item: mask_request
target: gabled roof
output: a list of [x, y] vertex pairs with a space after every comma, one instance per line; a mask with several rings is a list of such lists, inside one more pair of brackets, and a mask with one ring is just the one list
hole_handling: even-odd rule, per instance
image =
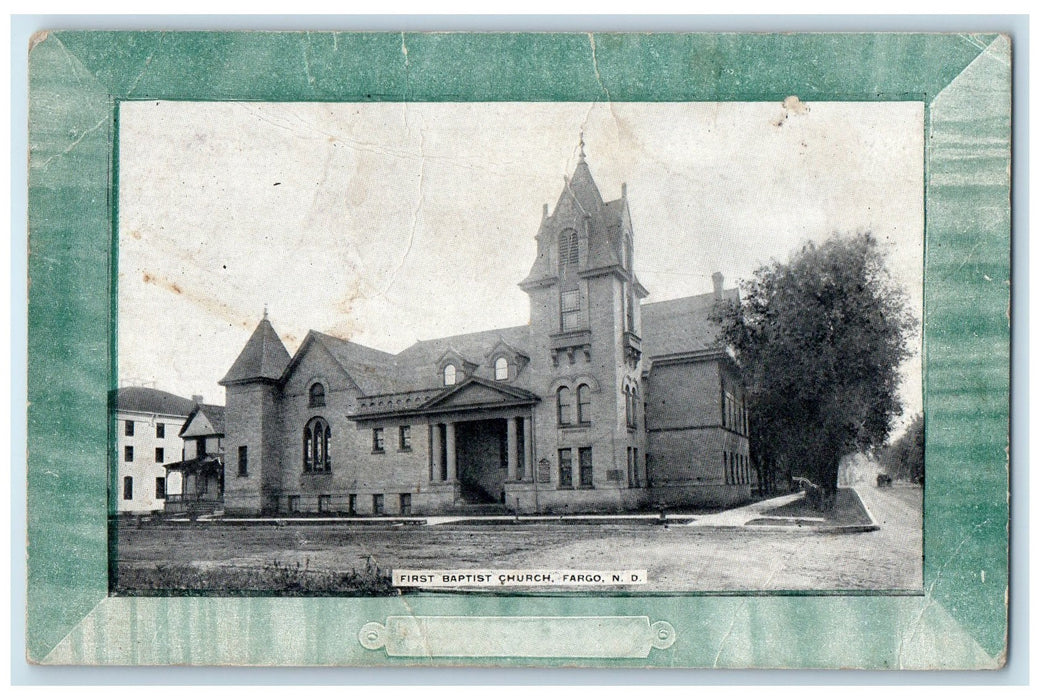
[[[649, 357], [698, 352], [711, 349], [722, 349], [718, 337], [720, 328], [711, 318], [717, 300], [714, 293], [699, 295], [641, 305], [642, 347], [643, 355]], [[722, 291], [722, 300], [727, 301], [739, 301], [738, 290], [734, 288]]]
[[397, 390], [395, 358], [392, 354], [324, 333], [311, 330], [285, 370], [283, 380], [288, 376], [300, 361], [312, 343], [317, 343], [327, 350], [336, 362], [364, 394], [373, 394], [388, 393]]
[[572, 177], [567, 179], [552, 214], [544, 218], [538, 233], [538, 253], [528, 275], [520, 284], [521, 288], [535, 287], [554, 279], [557, 272], [551, 264], [550, 247], [554, 232], [565, 226], [574, 226], [575, 219], [588, 222], [588, 254], [580, 270], [597, 270], [622, 265], [621, 252], [624, 241], [623, 231], [630, 223], [626, 195], [609, 202], [604, 201], [595, 183], [587, 163], [583, 156], [579, 161]]
[[501, 341], [524, 355], [528, 355], [527, 347], [530, 336], [530, 326], [522, 325], [415, 342], [396, 356], [400, 381], [412, 389], [427, 388], [438, 383], [437, 371], [438, 363], [446, 353], [453, 351], [466, 360], [479, 363], [486, 357], [488, 350]]
[[171, 393], [148, 387], [125, 387], [111, 392], [112, 404], [116, 410], [173, 416], [186, 416], [190, 414], [195, 404], [192, 400], [175, 395]]
[[458, 384], [447, 388], [423, 403], [409, 408], [393, 408], [351, 416], [353, 420], [362, 421], [390, 416], [398, 417], [437, 414], [460, 411], [528, 405], [541, 401], [537, 395], [522, 388], [475, 376], [471, 376]]
[[[211, 404], [196, 404], [179, 432], [179, 436], [185, 436], [200, 437], [210, 435], [218, 435], [223, 436], [225, 432], [225, 407]], [[203, 417], [210, 427], [209, 431], [193, 431], [194, 425], [200, 423], [199, 417]]]
[[265, 316], [258, 325], [228, 372], [218, 383], [224, 385], [243, 383], [251, 381], [278, 381], [291, 360], [288, 352], [270, 323]]

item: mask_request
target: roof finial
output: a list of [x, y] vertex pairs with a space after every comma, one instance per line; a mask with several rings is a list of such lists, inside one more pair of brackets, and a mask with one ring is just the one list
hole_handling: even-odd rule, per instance
[[268, 320], [268, 304], [266, 303], [264, 304], [263, 313], [263, 320]]
[[584, 161], [586, 157], [585, 148], [584, 133], [583, 128], [580, 132], [579, 145], [579, 161]]

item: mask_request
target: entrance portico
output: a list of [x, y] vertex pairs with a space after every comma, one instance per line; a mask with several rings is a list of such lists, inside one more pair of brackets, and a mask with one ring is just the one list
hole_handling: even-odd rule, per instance
[[429, 479], [431, 483], [451, 483], [457, 485], [455, 501], [467, 503], [505, 503], [509, 484], [532, 480], [532, 419], [529, 407], [515, 407], [508, 409], [483, 409], [432, 417], [429, 424], [430, 440], [430, 460]]
[[[471, 377], [410, 409], [356, 415], [354, 420], [395, 422], [420, 420], [428, 426], [428, 460], [425, 485], [419, 492], [430, 494], [443, 507], [471, 504], [510, 504], [509, 494], [514, 485], [534, 481], [533, 461], [534, 435], [532, 407], [540, 400], [534, 393], [507, 384], [476, 377]], [[386, 400], [387, 405], [395, 405], [396, 401]]]

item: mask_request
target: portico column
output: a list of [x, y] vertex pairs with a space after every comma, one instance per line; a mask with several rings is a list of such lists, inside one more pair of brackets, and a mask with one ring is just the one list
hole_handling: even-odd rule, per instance
[[456, 456], [456, 445], [455, 422], [448, 422], [446, 425], [446, 431], [445, 440], [448, 481], [455, 482], [458, 478], [458, 474]]
[[517, 420], [514, 416], [507, 419], [507, 469], [508, 479], [519, 479], [518, 468], [518, 447]]
[[440, 424], [436, 423], [431, 423], [430, 428], [432, 439], [432, 456], [431, 481], [438, 481], [442, 479], [443, 470], [442, 455], [442, 438]]
[[534, 469], [532, 457], [532, 448], [531, 419], [526, 416], [523, 420], [523, 456], [524, 480], [533, 481], [534, 477]]

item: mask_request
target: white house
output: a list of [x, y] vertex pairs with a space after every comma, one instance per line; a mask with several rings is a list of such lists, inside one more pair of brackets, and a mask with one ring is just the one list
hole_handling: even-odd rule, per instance
[[114, 512], [136, 514], [164, 510], [167, 489], [165, 464], [183, 459], [182, 439], [179, 434], [188, 416], [196, 404], [193, 400], [148, 387], [125, 387], [114, 392], [113, 408], [115, 416], [116, 446], [116, 462], [113, 501]]

